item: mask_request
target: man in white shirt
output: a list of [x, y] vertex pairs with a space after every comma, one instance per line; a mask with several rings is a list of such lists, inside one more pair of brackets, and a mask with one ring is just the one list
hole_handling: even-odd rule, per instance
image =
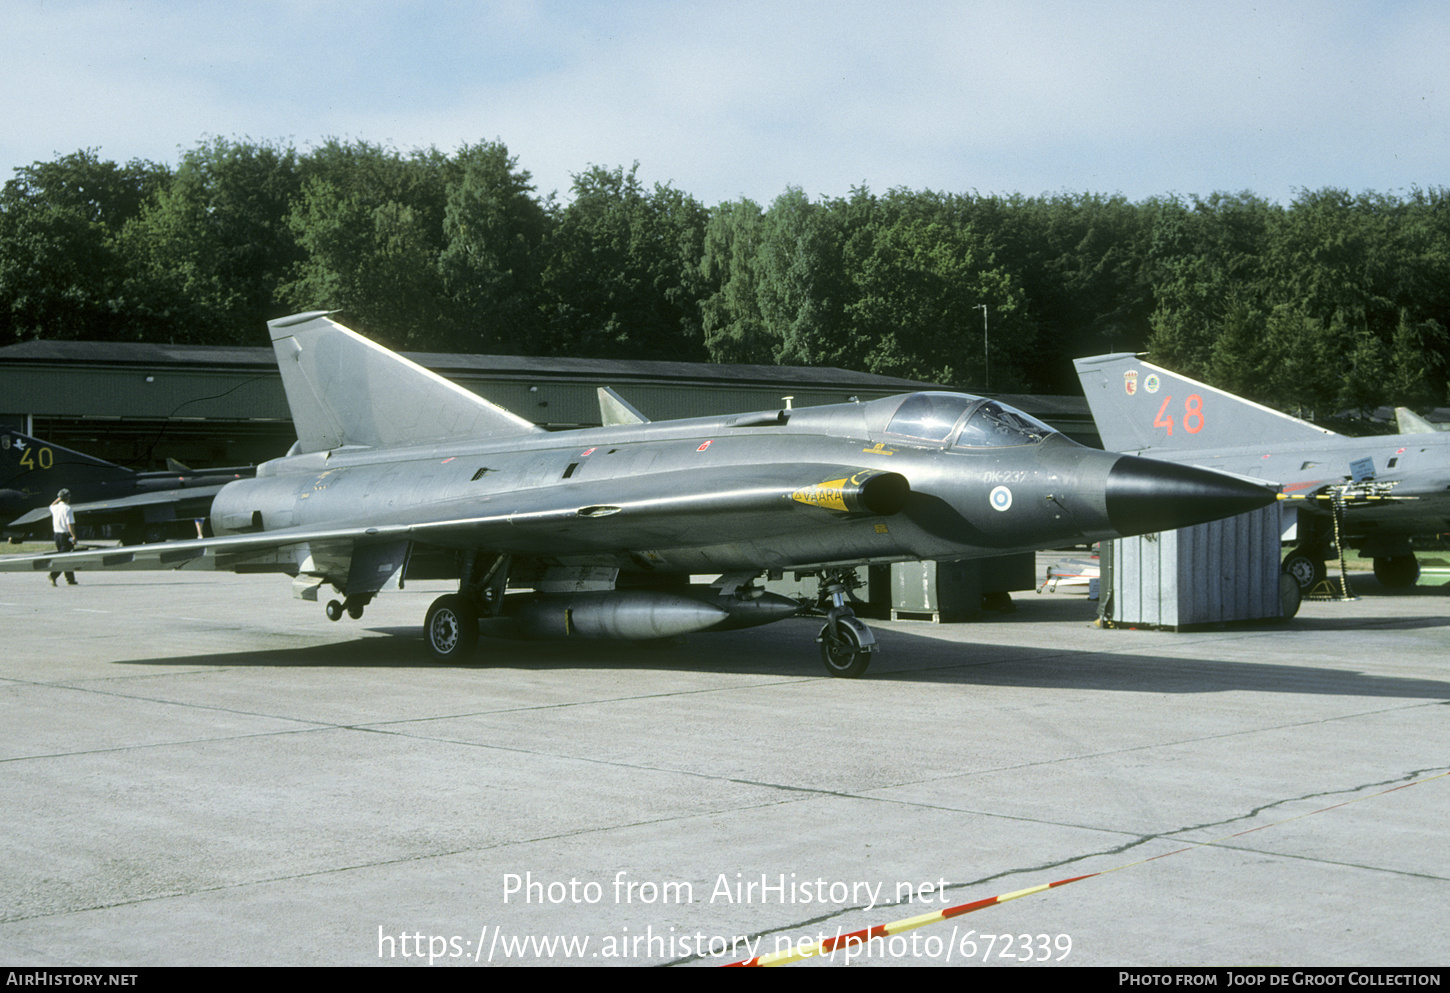
[[[62, 553], [74, 551], [76, 535], [74, 514], [69, 504], [70, 493], [69, 489], [61, 489], [50, 507], [52, 518], [55, 543], [58, 551]], [[76, 579], [73, 572], [65, 572], [68, 585], [76, 585]], [[57, 586], [58, 572], [51, 572], [49, 575], [51, 586]]]

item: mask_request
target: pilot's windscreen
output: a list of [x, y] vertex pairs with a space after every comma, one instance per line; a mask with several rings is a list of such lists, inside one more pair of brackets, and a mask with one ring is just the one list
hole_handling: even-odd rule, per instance
[[936, 393], [918, 393], [910, 396], [900, 405], [886, 428], [890, 434], [939, 443], [945, 441], [959, 418], [970, 404], [978, 402], [978, 398], [958, 394]]
[[996, 401], [988, 401], [976, 410], [963, 426], [954, 446], [958, 448], [1003, 447], [1034, 444], [1051, 434], [1055, 433], [1054, 429], [1026, 413]]

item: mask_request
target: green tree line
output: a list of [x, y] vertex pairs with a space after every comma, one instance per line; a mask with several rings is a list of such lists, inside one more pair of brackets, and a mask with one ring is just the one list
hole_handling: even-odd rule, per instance
[[814, 198], [792, 186], [765, 207], [745, 198], [709, 207], [667, 184], [643, 185], [635, 169], [591, 167], [575, 176], [566, 201], [541, 196], [501, 142], [404, 152], [364, 142], [329, 141], [308, 150], [243, 140], [212, 139], [182, 154], [176, 167], [147, 162], [116, 164], [87, 149], [19, 169], [0, 191], [0, 344], [35, 338], [257, 345], [266, 319], [323, 308], [390, 347], [414, 350], [833, 366], [998, 391], [1077, 392], [1071, 359], [1106, 351], [1147, 350], [1158, 363], [1271, 405], [1313, 416], [1389, 403], [1422, 407], [1445, 402], [1450, 355], [1450, 190], [1433, 188], [1397, 195], [1304, 189], [1286, 207], [1247, 193], [1147, 198], [1065, 193], [1031, 197], [856, 188], [846, 198]]

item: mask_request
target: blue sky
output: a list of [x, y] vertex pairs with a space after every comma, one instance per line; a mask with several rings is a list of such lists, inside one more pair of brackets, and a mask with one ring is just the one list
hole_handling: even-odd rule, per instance
[[639, 162], [643, 182], [668, 182], [709, 205], [745, 196], [766, 205], [791, 184], [816, 197], [845, 195], [853, 185], [986, 193], [1099, 192], [1130, 197], [1246, 190], [1287, 203], [1298, 189], [1330, 186], [1384, 192], [1450, 184], [1450, 5], [1442, 2], [937, 2], [550, 2], [371, 2], [236, 0], [205, 2], [0, 0], [0, 180], [18, 167], [90, 146], [118, 162], [138, 158], [175, 164], [180, 151], [211, 135], [307, 146], [330, 137], [445, 150], [483, 140], [502, 140], [543, 193], [567, 193], [572, 173]]

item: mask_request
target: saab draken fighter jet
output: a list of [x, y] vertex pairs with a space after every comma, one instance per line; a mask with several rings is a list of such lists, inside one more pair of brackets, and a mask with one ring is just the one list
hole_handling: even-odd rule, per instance
[[1105, 449], [1218, 469], [1281, 484], [1287, 496], [1302, 498], [1286, 501], [1285, 509], [1297, 508], [1295, 546], [1282, 565], [1306, 591], [1324, 578], [1334, 545], [1334, 502], [1341, 504], [1341, 541], [1373, 559], [1375, 576], [1387, 587], [1412, 587], [1420, 573], [1410, 542], [1412, 535], [1450, 531], [1450, 435], [1434, 431], [1386, 436], [1347, 437], [1146, 363], [1133, 354], [1121, 353], [1075, 360], [1075, 365]]
[[[211, 510], [212, 539], [1, 560], [3, 571], [156, 568], [283, 572], [294, 577], [294, 593], [312, 600], [328, 584], [344, 598], [328, 603], [328, 617], [360, 617], [373, 596], [415, 577], [458, 579], [458, 591], [438, 598], [426, 612], [424, 640], [436, 660], [464, 659], [476, 646], [480, 618], [509, 617], [526, 637], [647, 639], [750, 626], [802, 614], [825, 619], [818, 638], [825, 667], [834, 676], [860, 676], [877, 644], [846, 603], [856, 565], [902, 561], [964, 559], [1181, 527], [1255, 509], [1276, 499], [1267, 487], [1210, 471], [1080, 447], [1032, 417], [997, 402], [965, 394], [925, 392], [872, 401], [651, 423], [611, 392], [602, 399], [605, 427], [549, 433], [329, 320], [321, 311], [271, 322], [270, 331], [299, 440], [287, 456], [260, 465], [255, 479], [231, 482], [216, 496]], [[755, 581], [787, 570], [817, 574], [821, 590], [814, 604], [767, 593]], [[689, 585], [690, 575], [721, 575], [713, 585]]]
[[212, 499], [225, 483], [255, 475], [255, 467], [245, 466], [195, 470], [169, 459], [167, 470], [141, 472], [11, 430], [0, 430], [0, 530], [6, 538], [37, 537], [49, 541], [52, 526], [49, 505], [61, 488], [71, 490], [71, 503], [78, 527], [96, 534], [103, 525], [116, 528], [126, 543], [194, 535], [193, 520], [208, 516]]

